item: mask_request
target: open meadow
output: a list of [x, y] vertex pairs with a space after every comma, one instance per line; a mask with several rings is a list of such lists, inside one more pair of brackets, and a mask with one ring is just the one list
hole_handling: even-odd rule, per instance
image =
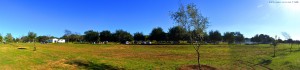
[[[23, 69], [21, 70], [30, 69], [36, 69], [40, 70], [55, 69], [53, 70], [62, 69], [110, 69], [149, 70], [149, 69], [162, 70], [168, 69], [169, 70], [173, 70], [185, 65], [197, 64], [196, 55], [193, 47], [189, 45], [104, 45], [82, 44], [36, 44], [37, 50], [33, 52], [33, 43], [13, 43], [11, 44], [0, 44], [0, 69]], [[276, 49], [276, 57], [272, 58], [273, 52], [273, 47], [268, 44], [263, 44], [261, 45], [205, 45], [200, 48], [200, 55], [201, 64], [208, 65], [216, 68], [220, 70], [235, 70], [252, 69], [265, 70], [270, 69], [281, 70], [300, 69], [300, 59], [299, 45], [293, 45], [292, 53], [290, 50], [290, 45], [286, 44], [280, 44]]]
[[300, 70], [300, 32], [296, 30], [300, 28], [300, 0], [202, 0], [0, 0], [0, 70]]

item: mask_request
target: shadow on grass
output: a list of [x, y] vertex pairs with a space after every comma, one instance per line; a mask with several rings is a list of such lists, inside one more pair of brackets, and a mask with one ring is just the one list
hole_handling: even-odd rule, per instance
[[22, 47], [18, 47], [18, 49], [26, 49], [28, 48]]
[[103, 63], [99, 64], [87, 61], [81, 60], [70, 60], [64, 63], [72, 65], [78, 65], [76, 66], [82, 67], [89, 70], [125, 70], [123, 68], [119, 68], [109, 65]]
[[270, 59], [263, 59], [257, 64], [268, 65], [272, 63], [272, 60]]

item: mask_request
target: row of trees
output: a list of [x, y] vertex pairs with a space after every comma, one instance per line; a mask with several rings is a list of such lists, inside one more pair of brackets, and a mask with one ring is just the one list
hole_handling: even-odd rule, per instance
[[[65, 30], [65, 34], [60, 38], [66, 39], [67, 42], [91, 42], [89, 43], [98, 42], [102, 42], [106, 41], [113, 42], [136, 41], [157, 41], [158, 43], [165, 42], [169, 42], [178, 43], [181, 41], [188, 41], [189, 39], [189, 32], [183, 28], [179, 26], [175, 26], [171, 28], [170, 28], [168, 32], [164, 32], [162, 28], [158, 27], [153, 29], [149, 35], [145, 35], [141, 32], [137, 32], [132, 35], [128, 32], [120, 29], [121, 30], [116, 30], [114, 34], [110, 30], [105, 30], [100, 32], [92, 30], [85, 31], [83, 36], [80, 34], [76, 32], [72, 32], [69, 30]], [[204, 32], [203, 35], [203, 41], [207, 43], [217, 44], [220, 42], [226, 42], [230, 44], [237, 43], [241, 43], [245, 41], [245, 39], [249, 39], [248, 38], [244, 38], [243, 34], [239, 32], [226, 32], [222, 35], [219, 31], [215, 30], [217, 31], [209, 31], [208, 33]], [[9, 33], [5, 36], [0, 35], [0, 42], [31, 42], [35, 41], [40, 42], [45, 42], [50, 39], [56, 38], [58, 37], [50, 36], [44, 36], [46, 35], [40, 36], [33, 36], [37, 34], [33, 32], [29, 32], [27, 36], [23, 36], [20, 38], [14, 38], [11, 33]], [[267, 44], [265, 43], [270, 43], [274, 41], [274, 38], [270, 37], [269, 35], [263, 34], [258, 34], [251, 38], [250, 39], [253, 42], [262, 43]], [[288, 43], [297, 42], [297, 43], [300, 41], [294, 41], [290, 39], [284, 41], [281, 39], [277, 39], [278, 43]]]
[[[162, 28], [158, 27], [153, 29], [151, 33], [149, 35], [145, 35], [141, 32], [137, 32], [132, 35], [128, 32], [123, 30], [116, 30], [114, 34], [110, 31], [106, 30], [99, 32], [93, 30], [89, 30], [84, 32], [84, 36], [76, 32], [74, 33], [69, 30], [65, 30], [65, 34], [60, 38], [66, 39], [67, 42], [91, 42], [89, 43], [98, 42], [102, 42], [106, 41], [113, 42], [136, 41], [157, 41], [158, 43], [165, 42], [169, 42], [178, 43], [181, 41], [188, 41], [189, 39], [188, 31], [179, 26], [175, 26], [171, 28], [170, 28], [168, 32], [164, 32]], [[220, 42], [227, 42], [230, 44], [236, 43], [240, 43], [244, 42], [246, 38], [239, 32], [226, 32], [222, 35], [219, 31], [215, 30], [217, 31], [209, 31], [208, 33], [204, 33], [203, 37], [203, 41], [208, 43], [217, 44]], [[46, 35], [40, 36], [36, 36], [32, 37], [32, 35], [37, 34], [33, 32], [29, 32], [27, 36], [23, 36], [20, 38], [14, 38], [11, 33], [9, 33], [5, 36], [0, 35], [0, 42], [31, 42], [35, 41], [40, 42], [45, 42], [50, 39], [56, 38], [58, 37], [50, 36], [44, 36]], [[262, 43], [270, 43], [275, 40], [274, 39], [268, 35], [262, 34], [258, 34], [251, 38], [249, 39], [253, 42]], [[278, 43], [283, 43], [300, 42], [298, 41], [294, 41], [290, 39], [283, 41], [282, 39], [278, 39]]]
[[[183, 28], [179, 26], [175, 26], [171, 28], [170, 28], [168, 32], [164, 32], [164, 31], [162, 28], [158, 27], [153, 29], [149, 35], [145, 35], [141, 32], [137, 32], [132, 35], [128, 32], [123, 30], [116, 30], [115, 33], [110, 32], [112, 31], [105, 30], [100, 32], [91, 30], [84, 32], [84, 35], [80, 35], [79, 33], [72, 33], [71, 31], [67, 30], [65, 30], [65, 34], [62, 38], [66, 39], [68, 43], [69, 42], [83, 42], [81, 41], [90, 42], [97, 42], [104, 41], [115, 42], [134, 41], [157, 41], [158, 43], [167, 42], [179, 43], [181, 41], [188, 41], [189, 39], [189, 32], [187, 31]], [[225, 32], [223, 37], [219, 31], [211, 31], [207, 34], [208, 33], [204, 33], [203, 40], [208, 43], [212, 43], [216, 44], [223, 41], [225, 42], [232, 43], [240, 43], [244, 41], [244, 35], [239, 32]], [[190, 32], [194, 32], [196, 31], [192, 31]]]
[[89, 42], [91, 43], [103, 41], [119, 42], [126, 41], [131, 41], [133, 40], [133, 36], [128, 32], [123, 30], [116, 30], [116, 32], [114, 33], [109, 32], [111, 31], [105, 30], [101, 32], [96, 31], [92, 30], [85, 31], [83, 36], [78, 33], [72, 33], [71, 31], [67, 30], [65, 30], [65, 35], [62, 37], [60, 38], [66, 39], [67, 42]]
[[29, 31], [28, 36], [24, 36], [20, 38], [14, 38], [11, 33], [7, 33], [7, 35], [3, 37], [0, 33], [0, 42], [8, 43], [15, 42], [34, 42], [36, 39], [36, 33], [32, 32], [30, 32]]
[[[253, 42], [255, 42], [265, 44], [267, 44], [273, 42], [275, 39], [274, 38], [269, 36], [270, 35], [262, 34], [258, 34], [253, 37], [249, 39]], [[287, 40], [283, 40], [279, 38], [276, 39], [278, 43], [300, 43], [300, 41], [298, 40], [294, 40], [290, 38], [287, 38]]]
[[18, 39], [13, 38], [12, 34], [10, 33], [8, 33], [4, 38], [1, 34], [0, 37], [0, 42], [12, 42]]
[[[262, 43], [266, 44], [267, 43], [274, 42], [272, 41], [276, 40], [268, 35], [262, 34], [258, 34], [256, 35], [250, 39], [252, 42]], [[279, 39], [277, 40], [281, 42], [283, 40]]]
[[210, 31], [208, 37], [204, 40], [207, 42], [217, 44], [219, 42], [228, 42], [229, 44], [236, 43], [240, 43], [244, 42], [244, 38], [245, 39], [243, 35], [244, 34], [242, 34], [239, 32], [225, 32], [223, 36], [221, 34], [219, 31]]
[[[145, 35], [141, 32], [137, 32], [132, 35], [128, 32], [123, 30], [116, 30], [115, 33], [110, 32], [112, 31], [105, 30], [100, 32], [91, 30], [84, 32], [84, 35], [81, 35], [77, 33], [72, 33], [71, 31], [67, 30], [65, 30], [65, 34], [62, 38], [66, 39], [68, 43], [69, 42], [83, 42], [81, 41], [88, 42], [97, 42], [104, 41], [115, 42], [134, 41], [157, 41], [158, 43], [167, 42], [179, 43], [181, 41], [188, 41], [189, 37], [188, 31], [179, 26], [175, 26], [171, 28], [170, 28], [168, 32], [164, 32], [164, 31], [162, 28], [158, 27], [153, 29], [149, 35]], [[223, 37], [219, 31], [210, 31], [209, 34], [205, 33], [204, 34], [204, 40], [205, 42], [217, 44], [219, 42], [223, 41], [231, 43], [238, 42], [243, 42], [244, 38], [244, 37], [241, 33], [237, 32], [225, 32]], [[194, 32], [196, 31], [192, 31], [190, 32]]]

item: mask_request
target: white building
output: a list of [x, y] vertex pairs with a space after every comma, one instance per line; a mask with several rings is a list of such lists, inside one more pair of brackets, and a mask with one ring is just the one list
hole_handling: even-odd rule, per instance
[[65, 39], [59, 39], [56, 38], [52, 39], [46, 41], [49, 43], [65, 43]]
[[245, 39], [244, 44], [248, 45], [252, 45], [257, 43], [251, 41], [251, 39]]

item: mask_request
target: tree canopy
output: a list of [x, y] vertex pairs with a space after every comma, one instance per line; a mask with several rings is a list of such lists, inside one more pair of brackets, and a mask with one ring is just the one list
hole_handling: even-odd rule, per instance
[[258, 34], [256, 35], [250, 39], [252, 40], [250, 41], [261, 43], [271, 43], [274, 39], [268, 35], [262, 34]]
[[120, 42], [128, 41], [132, 41], [133, 40], [132, 36], [129, 32], [119, 29], [121, 30], [116, 30], [116, 31], [113, 35], [113, 36], [115, 39], [115, 41]]
[[236, 43], [240, 43], [241, 45], [242, 41], [243, 43], [245, 39], [243, 35], [244, 34], [242, 34], [239, 32], [235, 32], [235, 41]]
[[208, 22], [208, 18], [203, 16], [202, 15], [198, 10], [195, 4], [188, 4], [186, 7], [182, 5], [179, 7], [178, 11], [171, 14], [171, 18], [180, 26], [184, 28], [186, 30], [189, 37], [189, 39], [191, 43], [191, 45], [194, 41], [195, 39], [196, 45], [192, 47], [194, 47], [196, 52], [197, 52], [198, 60], [198, 64], [199, 68], [201, 68], [200, 61], [200, 56], [199, 49], [201, 44], [199, 43], [203, 42], [205, 30], [206, 30]]
[[7, 35], [5, 37], [5, 42], [9, 43], [13, 42], [13, 37], [11, 33], [7, 33]]
[[45, 42], [51, 38], [47, 36], [38, 36], [37, 39], [38, 42]]
[[170, 28], [168, 34], [168, 36], [169, 40], [173, 41], [177, 41], [184, 40], [185, 36], [186, 36], [186, 32], [184, 28], [183, 30], [183, 28], [179, 26], [175, 26], [175, 27]]
[[33, 32], [28, 32], [27, 38], [28, 36], [29, 40], [29, 41], [34, 42], [34, 40], [37, 36], [37, 34]]
[[145, 37], [143, 33], [141, 32], [137, 32], [135, 33], [134, 34], [134, 40], [137, 41], [145, 41], [146, 38]]
[[3, 37], [0, 33], [0, 43], [4, 42], [3, 41]]
[[100, 38], [99, 37], [99, 33], [97, 31], [89, 30], [83, 33], [86, 35], [84, 35], [84, 39], [88, 42], [93, 43], [94, 42], [98, 42]]
[[209, 34], [209, 39], [212, 43], [217, 44], [218, 41], [222, 41], [222, 36], [220, 32], [216, 30], [217, 31], [210, 31]]
[[226, 32], [225, 31], [224, 36], [223, 38], [225, 42], [228, 42], [228, 44], [233, 44], [235, 40], [235, 33], [233, 32]]
[[154, 28], [150, 34], [149, 39], [151, 40], [162, 41], [166, 40], [166, 34], [161, 27], [156, 27], [158, 28]]
[[99, 40], [104, 41], [113, 41], [111, 40], [112, 38], [111, 39], [112, 35], [110, 31], [106, 30], [105, 30], [101, 32], [100, 33], [100, 37], [101, 39]]

